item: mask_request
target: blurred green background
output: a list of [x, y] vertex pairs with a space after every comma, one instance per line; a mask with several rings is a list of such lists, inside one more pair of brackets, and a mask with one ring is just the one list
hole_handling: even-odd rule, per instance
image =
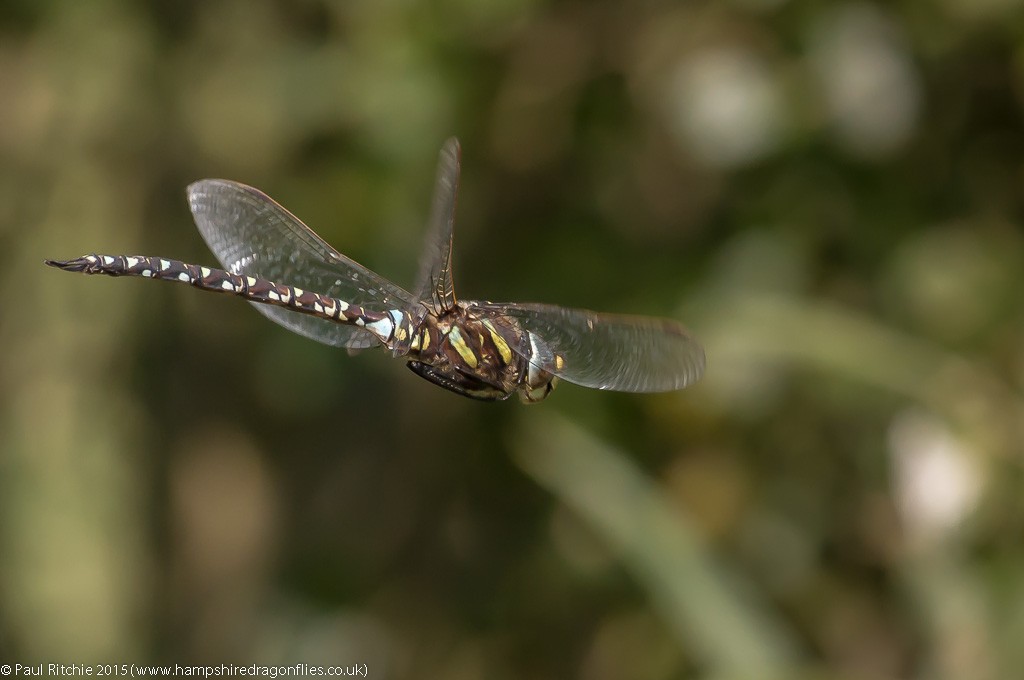
[[[0, 21], [0, 662], [366, 664], [370, 677], [435, 679], [902, 678], [1012, 678], [1024, 669], [1024, 233], [1022, 226], [1024, 6], [1013, 0], [607, 2], [482, 1], [2, 0]], [[465, 149], [456, 243], [456, 287], [463, 298], [535, 301], [680, 318], [707, 346], [708, 374], [697, 387], [669, 395], [613, 395], [562, 384], [543, 405], [479, 404], [438, 390], [378, 351], [353, 357], [286, 332], [240, 301], [161, 283], [72, 276], [43, 267], [42, 260], [99, 252], [158, 255], [214, 264], [190, 219], [183, 188], [198, 177], [225, 177], [261, 187], [345, 253], [407, 287], [412, 283], [441, 141], [457, 133]]]

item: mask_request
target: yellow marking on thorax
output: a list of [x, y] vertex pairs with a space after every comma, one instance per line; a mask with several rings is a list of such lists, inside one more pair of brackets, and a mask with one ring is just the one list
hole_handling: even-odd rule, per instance
[[556, 354], [554, 358], [555, 358], [555, 366], [557, 370], [562, 370], [565, 364], [564, 357]]
[[511, 350], [505, 341], [497, 332], [490, 320], [486, 319], [481, 322], [487, 329], [495, 346], [496, 346], [502, 359], [506, 365], [510, 364], [512, 357]]
[[448, 338], [451, 345], [468, 365], [472, 368], [476, 368], [478, 365], [477, 357], [463, 339], [458, 328], [453, 326], [448, 334]]

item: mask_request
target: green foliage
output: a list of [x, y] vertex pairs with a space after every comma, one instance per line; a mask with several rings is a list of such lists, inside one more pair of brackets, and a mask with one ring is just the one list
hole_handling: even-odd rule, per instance
[[[326, 1], [145, 3], [106, 0], [0, 4], [0, 395], [0, 662], [367, 664], [370, 678], [1009, 678], [1020, 669], [1023, 601], [1024, 274], [1021, 8], [1007, 0], [878, 3], [769, 0], [618, 3]], [[681, 318], [707, 346], [708, 374], [698, 387], [673, 395], [613, 395], [562, 385], [542, 406], [476, 404], [439, 391], [375, 351], [352, 357], [291, 335], [238, 302], [145, 281], [76, 278], [43, 267], [42, 259], [101, 252], [162, 255], [213, 264], [182, 201], [185, 184], [202, 177], [227, 177], [263, 188], [345, 253], [404, 285], [412, 282], [439, 145], [455, 133], [465, 148], [454, 270], [461, 297], [536, 301]]]

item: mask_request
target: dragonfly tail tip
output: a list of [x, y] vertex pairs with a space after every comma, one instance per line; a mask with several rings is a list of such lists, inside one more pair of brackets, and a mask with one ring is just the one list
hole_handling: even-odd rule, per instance
[[78, 258], [78, 259], [66, 261], [54, 260], [47, 259], [43, 261], [46, 265], [67, 271], [83, 271], [89, 263], [83, 258]]

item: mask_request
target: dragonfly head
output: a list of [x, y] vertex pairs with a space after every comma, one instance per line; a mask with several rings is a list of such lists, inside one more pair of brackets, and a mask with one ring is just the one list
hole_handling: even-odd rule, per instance
[[539, 371], [543, 375], [538, 375], [537, 382], [533, 382], [532, 370], [533, 366], [531, 365], [530, 378], [519, 387], [519, 394], [520, 400], [524, 403], [536, 403], [545, 399], [551, 392], [558, 382], [558, 378], [547, 372]]

